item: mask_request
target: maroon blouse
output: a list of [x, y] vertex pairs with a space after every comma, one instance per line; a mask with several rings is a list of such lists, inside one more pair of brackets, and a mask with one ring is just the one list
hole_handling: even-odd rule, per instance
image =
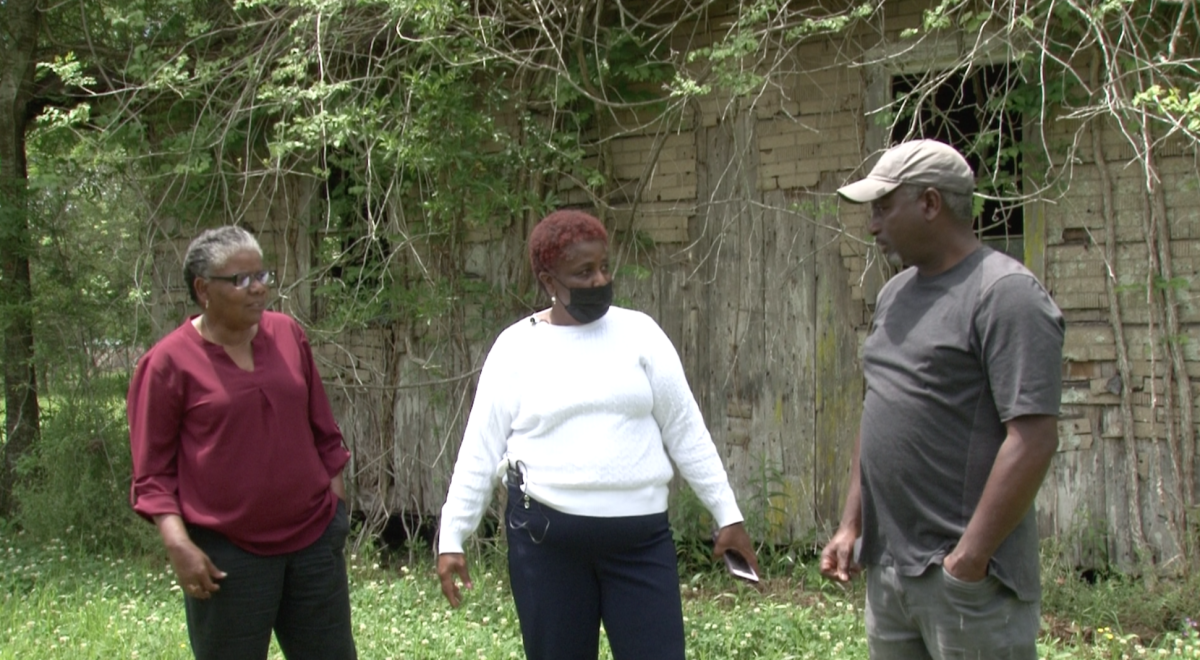
[[328, 486], [349, 459], [314, 362], [310, 346], [301, 327], [287, 315], [265, 311], [253, 341], [254, 371], [241, 370], [219, 345], [204, 340], [189, 320], [154, 345], [139, 361], [127, 397], [133, 464], [131, 499], [135, 511], [148, 519], [160, 514], [180, 514], [186, 523], [217, 531], [248, 552], [263, 555], [283, 554], [305, 548], [320, 536], [336, 512], [337, 499]]

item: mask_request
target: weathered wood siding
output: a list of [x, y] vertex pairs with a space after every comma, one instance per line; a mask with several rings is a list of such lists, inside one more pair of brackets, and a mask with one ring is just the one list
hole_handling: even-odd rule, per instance
[[[1154, 330], [1159, 339], [1151, 340], [1152, 315], [1147, 300], [1149, 265], [1145, 220], [1152, 204], [1146, 190], [1146, 173], [1126, 136], [1114, 125], [1097, 120], [1084, 130], [1077, 122], [1057, 120], [1045, 126], [1048, 144], [1065, 145], [1049, 150], [1066, 194], [1052, 203], [1035, 205], [1044, 223], [1044, 281], [1069, 322], [1064, 355], [1063, 417], [1060, 424], [1060, 451], [1038, 499], [1042, 533], [1056, 535], [1079, 564], [1098, 565], [1110, 562], [1125, 566], [1137, 564], [1132, 507], [1137, 505], [1151, 558], [1171, 569], [1179, 570], [1180, 539], [1173, 535], [1167, 521], [1186, 512], [1178, 494], [1194, 497], [1198, 483], [1180, 484], [1169, 444], [1165, 400], [1170, 383], [1164, 382], [1167, 333], [1160, 327]], [[1200, 357], [1195, 340], [1200, 334], [1200, 311], [1194, 295], [1200, 269], [1200, 197], [1195, 149], [1179, 141], [1165, 140], [1155, 150], [1161, 184], [1166, 191], [1170, 250], [1178, 289], [1181, 341], [1189, 377], [1200, 375]], [[1114, 323], [1104, 282], [1112, 273], [1132, 371], [1133, 432], [1137, 463], [1132, 465], [1119, 403], [1122, 383], [1118, 373]], [[1114, 261], [1106, 262], [1101, 165], [1111, 180], [1116, 252]], [[1099, 131], [1105, 160], [1098, 164], [1089, 131]], [[1140, 491], [1135, 501], [1128, 476], [1135, 470]], [[1200, 413], [1200, 397], [1181, 403]]]
[[[962, 55], [962, 40], [952, 33], [916, 49], [898, 46], [900, 30], [919, 26], [926, 1], [904, 0], [886, 5], [885, 28], [838, 41], [807, 43], [790, 52], [792, 67], [754, 98], [706, 97], [669, 122], [620, 125], [588, 163], [606, 159], [615, 178], [603, 220], [625, 237], [613, 247], [618, 264], [638, 264], [649, 277], [617, 279], [617, 298], [654, 316], [674, 342], [748, 518], [775, 539], [819, 539], [838, 519], [863, 395], [858, 352], [879, 286], [887, 277], [866, 235], [867, 208], [838, 202], [835, 187], [862, 175], [862, 159], [877, 155], [887, 139], [870, 112], [888, 101], [891, 75], [941, 67]], [[1098, 168], [1077, 124], [1054, 118], [1027, 134], [1032, 151], [1051, 156], [1042, 178], [1062, 194], [1026, 208], [1026, 262], [1043, 280], [1068, 318], [1061, 448], [1037, 502], [1042, 535], [1060, 537], [1070, 560], [1083, 564], [1132, 563], [1130, 470], [1140, 478], [1138, 506], [1152, 550], [1162, 560], [1180, 552], [1166, 525], [1179, 486], [1165, 436], [1161, 350], [1151, 360], [1149, 308], [1134, 286], [1120, 293], [1135, 381], [1132, 386], [1137, 465], [1131, 465], [1114, 383], [1116, 352], [1104, 280], [1111, 264], [1122, 285], [1146, 282], [1145, 175], [1118, 131], [1104, 128], [1108, 166], [1114, 178], [1117, 249], [1115, 264], [1104, 263]], [[378, 515], [398, 511], [428, 515], [439, 511], [470, 405], [475, 378], [498, 324], [495, 309], [458, 309], [421, 327], [375, 326], [314, 338], [323, 375], [354, 457], [351, 472], [357, 505]], [[303, 283], [313, 265], [312, 242], [323, 221], [310, 217], [312, 180], [284, 178], [253, 183], [232, 205], [237, 220], [257, 230], [269, 257], [283, 272], [280, 307], [304, 320], [318, 303]], [[1159, 146], [1176, 274], [1189, 284], [1178, 291], [1188, 374], [1200, 375], [1194, 293], [1200, 261], [1200, 193], [1195, 152], [1169, 142]], [[414, 251], [401, 270], [453, 272], [525, 291], [533, 289], [523, 249], [533, 218], [524, 218], [503, 229], [475, 237], [457, 253], [438, 257]], [[179, 321], [185, 308], [177, 264], [194, 225], [161, 226], [155, 240], [155, 283], [163, 332]], [[709, 15], [680, 31], [679, 50], [708, 44], [728, 27], [730, 17]], [[556, 192], [568, 204], [585, 204], [589, 198], [563, 178]], [[1002, 48], [982, 54], [994, 62], [1009, 57]]]

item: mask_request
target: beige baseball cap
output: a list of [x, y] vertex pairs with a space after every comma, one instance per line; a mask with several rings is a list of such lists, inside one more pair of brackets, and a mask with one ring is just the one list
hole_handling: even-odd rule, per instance
[[974, 191], [975, 183], [973, 171], [962, 155], [951, 146], [937, 140], [921, 139], [902, 143], [886, 151], [865, 178], [836, 190], [840, 195], [851, 202], [866, 203], [874, 201], [890, 193], [902, 184], [914, 184], [934, 187], [942, 191], [966, 194]]

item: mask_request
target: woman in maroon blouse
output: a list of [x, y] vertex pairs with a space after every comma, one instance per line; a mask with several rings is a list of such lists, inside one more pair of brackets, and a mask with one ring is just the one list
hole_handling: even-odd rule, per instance
[[191, 243], [185, 257], [184, 274], [192, 299], [204, 309], [153, 346], [138, 363], [127, 398], [134, 472], [131, 497], [135, 511], [156, 523], [185, 597], [189, 636], [196, 659], [266, 659], [272, 630], [288, 659], [338, 660], [355, 658], [343, 548], [349, 529], [342, 470], [349, 458], [302, 329], [289, 316], [265, 310], [273, 272], [263, 269], [261, 248], [251, 234], [235, 226], [205, 231]]

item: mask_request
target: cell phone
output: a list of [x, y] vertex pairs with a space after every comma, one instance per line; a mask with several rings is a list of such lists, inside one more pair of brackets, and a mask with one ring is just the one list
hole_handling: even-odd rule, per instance
[[739, 553], [733, 550], [726, 550], [723, 555], [726, 566], [730, 574], [736, 577], [755, 583], [759, 582], [759, 577], [743, 556]]

